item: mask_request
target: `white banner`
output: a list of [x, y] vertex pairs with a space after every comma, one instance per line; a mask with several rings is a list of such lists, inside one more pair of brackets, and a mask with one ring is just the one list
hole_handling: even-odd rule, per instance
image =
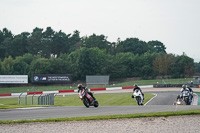
[[28, 75], [0, 75], [0, 84], [27, 84], [28, 82]]

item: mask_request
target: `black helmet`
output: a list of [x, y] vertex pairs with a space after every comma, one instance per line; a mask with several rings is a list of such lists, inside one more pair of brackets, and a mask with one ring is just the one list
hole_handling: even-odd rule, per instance
[[134, 84], [135, 89], [137, 86], [138, 88], [137, 84]]
[[82, 89], [83, 85], [82, 84], [78, 84], [77, 88], [78, 86], [78, 89]]

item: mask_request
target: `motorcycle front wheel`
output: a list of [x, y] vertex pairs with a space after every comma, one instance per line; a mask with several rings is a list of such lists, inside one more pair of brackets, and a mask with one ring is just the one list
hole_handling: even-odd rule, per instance
[[89, 103], [89, 100], [85, 97], [83, 100], [83, 103], [88, 109], [90, 105]]
[[190, 105], [189, 98], [187, 97], [186, 96], [185, 101], [186, 105]]
[[138, 97], [137, 95], [136, 100], [138, 105], [141, 105], [141, 97]]

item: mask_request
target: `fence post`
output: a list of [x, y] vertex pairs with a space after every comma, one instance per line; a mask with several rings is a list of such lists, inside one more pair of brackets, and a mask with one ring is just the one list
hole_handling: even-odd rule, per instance
[[41, 101], [42, 97], [41, 98], [42, 93], [38, 98], [38, 105], [39, 105], [43, 104], [41, 103], [42, 99]]
[[33, 98], [35, 94], [33, 94], [32, 99], [32, 106], [33, 104]]
[[27, 94], [25, 97], [25, 105], [27, 105]]
[[19, 96], [19, 102], [18, 102], [20, 106], [21, 102], [21, 98], [20, 98], [23, 93], [23, 91]]
[[[49, 93], [51, 94], [47, 94], [43, 96], [42, 97], [42, 93], [38, 98], [38, 105], [54, 105], [54, 93]], [[32, 104], [33, 102], [33, 101], [32, 99]], [[33, 99], [33, 97], [31, 98]]]

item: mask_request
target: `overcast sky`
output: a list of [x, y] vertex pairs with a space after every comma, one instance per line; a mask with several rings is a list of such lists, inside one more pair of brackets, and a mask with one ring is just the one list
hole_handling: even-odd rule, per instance
[[0, 30], [7, 28], [15, 35], [19, 34], [25, 31], [30, 32], [36, 27], [46, 29], [46, 27], [51, 27], [55, 32], [61, 30], [67, 34], [72, 33], [76, 30], [79, 30], [81, 36], [89, 36], [93, 34], [100, 35], [102, 34], [108, 37], [108, 41], [112, 42], [116, 42], [118, 37], [119, 38], [124, 41], [126, 38], [135, 37], [147, 42], [153, 40], [157, 40], [165, 44], [167, 53], [172, 53], [178, 55], [182, 55], [184, 51], [189, 57], [193, 58], [196, 62], [200, 62], [200, 0], [0, 0]]

